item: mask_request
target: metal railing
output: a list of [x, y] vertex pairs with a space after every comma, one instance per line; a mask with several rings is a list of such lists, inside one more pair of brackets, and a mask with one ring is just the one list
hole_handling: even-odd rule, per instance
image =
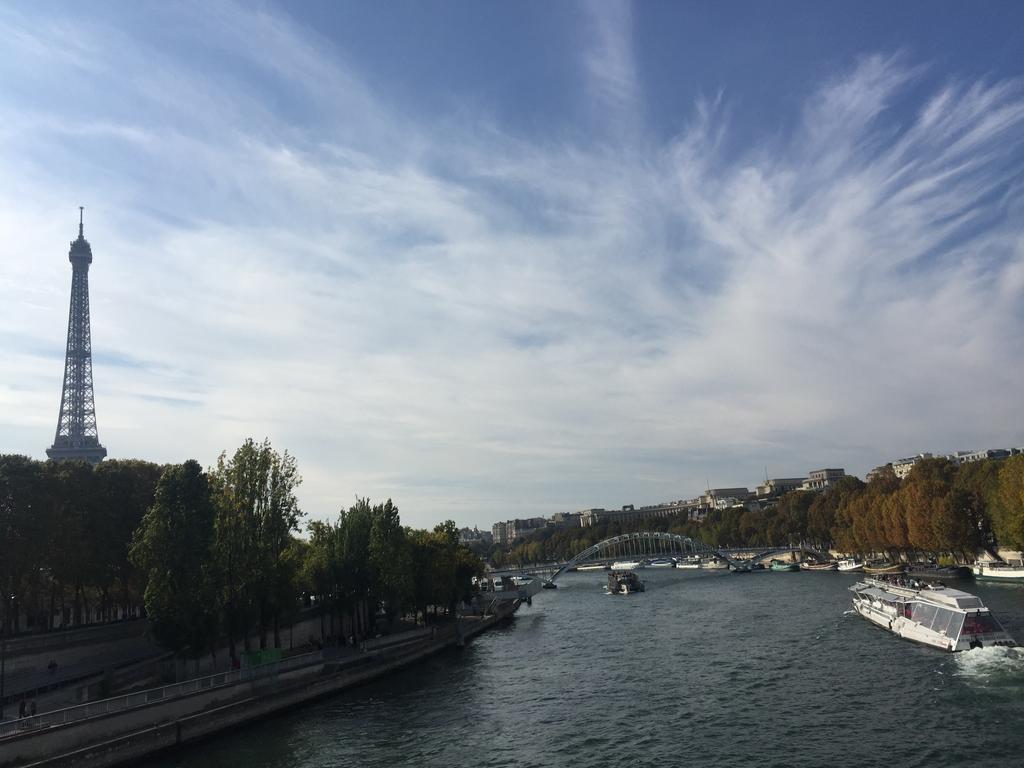
[[0, 723], [0, 739], [24, 732], [63, 725], [103, 715], [122, 712], [204, 691], [222, 688], [275, 676], [283, 672], [323, 662], [323, 653], [319, 651], [285, 658], [280, 661], [215, 674], [154, 688], [56, 710]]

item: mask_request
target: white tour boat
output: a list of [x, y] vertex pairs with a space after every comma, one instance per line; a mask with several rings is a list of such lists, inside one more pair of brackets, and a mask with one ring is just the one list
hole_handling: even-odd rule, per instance
[[952, 652], [987, 646], [1015, 646], [1016, 644], [977, 596], [943, 586], [927, 586], [913, 579], [899, 578], [881, 579], [869, 577], [850, 587], [853, 594], [853, 607], [863, 617], [903, 638]]
[[1019, 582], [1024, 583], [1024, 564], [1020, 565], [1013, 565], [1003, 562], [978, 562], [972, 568], [974, 576], [979, 579], [986, 580], [1009, 582]]
[[844, 559], [837, 562], [837, 570], [841, 572], [855, 572], [862, 571], [864, 566], [863, 562], [853, 559]]

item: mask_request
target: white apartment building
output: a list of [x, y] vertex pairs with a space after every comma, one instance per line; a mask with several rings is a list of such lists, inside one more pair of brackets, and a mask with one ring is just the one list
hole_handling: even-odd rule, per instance
[[901, 480], [906, 478], [915, 464], [925, 459], [933, 458], [932, 453], [921, 453], [916, 456], [898, 459], [891, 462], [895, 475]]
[[809, 477], [801, 484], [801, 490], [810, 491], [820, 491], [830, 487], [847, 474], [844, 468], [825, 468], [809, 471]]

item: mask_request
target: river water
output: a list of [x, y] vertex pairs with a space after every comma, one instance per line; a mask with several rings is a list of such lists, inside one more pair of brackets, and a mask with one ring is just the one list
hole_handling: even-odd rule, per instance
[[[646, 593], [624, 596], [604, 595], [602, 573], [569, 574], [522, 609], [508, 626], [485, 633], [460, 652], [454, 650], [387, 679], [225, 735], [158, 761], [161, 768], [319, 768], [323, 766], [614, 766], [957, 766], [1024, 765], [1024, 653], [993, 648], [952, 655], [901, 640], [850, 612], [849, 575], [833, 573], [728, 573], [645, 569]], [[964, 583], [966, 590], [981, 595], [1011, 634], [1024, 643], [1024, 586]]]

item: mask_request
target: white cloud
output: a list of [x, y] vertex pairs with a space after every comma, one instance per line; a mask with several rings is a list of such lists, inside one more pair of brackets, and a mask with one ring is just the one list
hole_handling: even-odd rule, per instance
[[[8, 255], [0, 266], [0, 335], [8, 346], [0, 391], [0, 450], [42, 454], [55, 422], [69, 275], [63, 252], [74, 233], [74, 206], [84, 199], [96, 259], [92, 271], [93, 333], [97, 353], [96, 386], [101, 437], [113, 455], [211, 462], [219, 451], [264, 434], [296, 455], [306, 480], [301, 497], [310, 514], [325, 516], [357, 495], [394, 496], [408, 521], [425, 526], [448, 516], [476, 525], [513, 515], [681, 497], [698, 491], [707, 475], [717, 484], [753, 483], [765, 463], [779, 476], [831, 464], [862, 471], [897, 454], [1022, 442], [1012, 390], [1020, 375], [1024, 247], [1007, 214], [1007, 184], [1019, 170], [1024, 103], [1017, 83], [949, 83], [914, 110], [902, 109], [923, 72], [900, 57], [871, 56], [809, 97], [796, 135], [731, 156], [723, 153], [728, 121], [722, 100], [696, 106], [691, 126], [669, 144], [654, 144], [631, 133], [612, 148], [531, 142], [460, 113], [460, 124], [423, 124], [383, 107], [327, 41], [269, 12], [217, 6], [204, 17], [203, 39], [185, 38], [270, 73], [253, 80], [230, 70], [205, 70], [145, 38], [82, 23], [75, 57], [49, 59], [45, 36], [35, 36], [0, 66], [47, 67], [41, 92], [0, 101], [0, 226]], [[593, 51], [584, 55], [597, 101], [615, 102], [626, 115], [640, 94], [628, 41], [629, 19], [600, 16]], [[91, 86], [92, 112], [79, 118], [66, 112], [58, 83], [80, 68], [133, 73]], [[271, 107], [270, 88], [301, 94], [303, 120]], [[27, 36], [26, 22], [0, 15], [0, 33]], [[95, 39], [113, 34], [125, 44], [101, 47]], [[144, 106], [128, 119], [123, 104]]]

